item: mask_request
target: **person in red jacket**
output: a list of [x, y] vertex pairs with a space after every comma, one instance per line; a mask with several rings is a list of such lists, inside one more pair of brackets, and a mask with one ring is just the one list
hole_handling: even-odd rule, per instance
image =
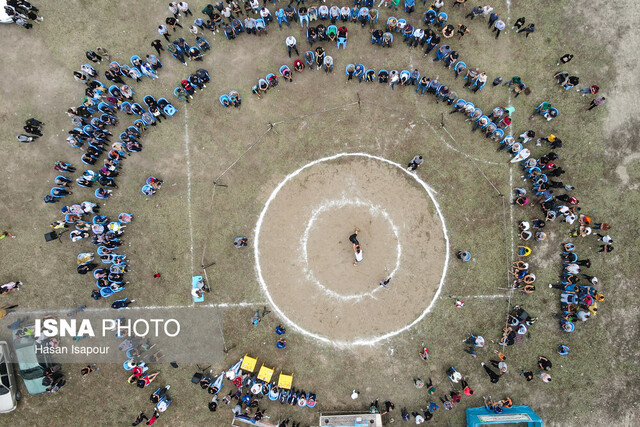
[[155, 410], [154, 408], [154, 413], [152, 417], [146, 422], [146, 425], [151, 425], [155, 423], [156, 422], [160, 415], [156, 408]]

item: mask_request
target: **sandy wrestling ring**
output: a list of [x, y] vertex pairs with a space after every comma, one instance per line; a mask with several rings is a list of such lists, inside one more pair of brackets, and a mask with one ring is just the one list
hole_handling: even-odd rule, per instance
[[[351, 153], [320, 159], [306, 165], [286, 177], [271, 194], [258, 220], [255, 236], [255, 254], [258, 277], [263, 290], [276, 311], [290, 326], [321, 341], [338, 345], [370, 345], [408, 329], [423, 318], [429, 311], [440, 291], [445, 276], [449, 250], [445, 224], [431, 189], [413, 173], [408, 173], [404, 167], [385, 159], [365, 154]], [[364, 261], [353, 267], [354, 253], [349, 238], [356, 226], [360, 229], [358, 237], [363, 249]], [[380, 279], [392, 277], [388, 290], [379, 285]]]

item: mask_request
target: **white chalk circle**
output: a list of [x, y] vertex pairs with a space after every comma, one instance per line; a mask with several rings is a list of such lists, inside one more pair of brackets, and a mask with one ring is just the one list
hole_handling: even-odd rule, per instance
[[[408, 171], [401, 165], [384, 158], [364, 153], [342, 153], [327, 157], [318, 159], [307, 164], [285, 177], [272, 192], [266, 202], [257, 220], [254, 236], [254, 250], [256, 274], [261, 288], [274, 310], [288, 326], [307, 336], [311, 337], [321, 342], [341, 347], [366, 345], [370, 346], [408, 330], [422, 320], [431, 311], [441, 292], [445, 279], [449, 261], [450, 246], [445, 223], [441, 210], [434, 196], [434, 191], [421, 179], [414, 173]], [[260, 242], [261, 234], [269, 229], [263, 230], [263, 224], [270, 207], [284, 186], [301, 173], [318, 164], [335, 160], [348, 158], [370, 160], [374, 160], [397, 168], [427, 193], [435, 211], [435, 217], [440, 222], [444, 245], [444, 258], [439, 282], [436, 290], [427, 307], [421, 313], [416, 310], [417, 316], [412, 321], [396, 329], [373, 336], [356, 337], [348, 340], [333, 338], [324, 334], [314, 332], [292, 320], [275, 301], [263, 274], [264, 267], [261, 263]], [[300, 238], [302, 257], [306, 258], [306, 240], [315, 220], [319, 214], [333, 207], [351, 205], [368, 209], [373, 213], [383, 216], [388, 222], [397, 240], [396, 255], [396, 262], [390, 276], [394, 275], [400, 266], [400, 261], [403, 256], [401, 236], [391, 216], [378, 205], [366, 200], [344, 196], [314, 207], [306, 225], [305, 231]], [[360, 294], [340, 294], [324, 286], [316, 279], [312, 281], [327, 295], [327, 300], [336, 299], [352, 304], [360, 304], [367, 300], [375, 299], [374, 292], [381, 296], [383, 289], [379, 286], [368, 292]], [[349, 330], [355, 331], [359, 329], [352, 323]], [[312, 271], [308, 271], [312, 278], [315, 278]]]
[[323, 285], [317, 278], [309, 266], [308, 254], [308, 250], [307, 246], [310, 232], [315, 222], [319, 215], [330, 210], [347, 206], [366, 207], [372, 216], [380, 215], [387, 221], [396, 239], [396, 256], [394, 268], [386, 276], [391, 278], [395, 274], [399, 267], [402, 253], [402, 248], [397, 228], [384, 208], [374, 205], [370, 202], [353, 199], [341, 198], [322, 204], [313, 210], [302, 237], [300, 240], [301, 252], [304, 264], [303, 271], [306, 277], [330, 297], [346, 301], [354, 300], [357, 301], [365, 297], [373, 298], [375, 293], [383, 289], [377, 284], [373, 284], [375, 287], [369, 292], [354, 294], [342, 294], [332, 290]]

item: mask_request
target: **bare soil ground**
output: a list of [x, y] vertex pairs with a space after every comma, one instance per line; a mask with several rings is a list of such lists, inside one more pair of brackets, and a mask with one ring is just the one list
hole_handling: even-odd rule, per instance
[[[295, 177], [283, 187], [269, 206], [260, 234], [259, 250], [263, 276], [273, 301], [294, 324], [332, 341], [349, 342], [371, 339], [403, 328], [416, 320], [429, 305], [439, 286], [443, 271], [445, 256], [443, 226], [425, 190], [399, 168], [373, 159], [349, 157], [314, 165]], [[349, 237], [357, 226], [362, 231], [357, 234], [364, 256], [364, 260], [354, 267], [354, 253]], [[377, 283], [390, 275], [393, 279], [387, 291]]]

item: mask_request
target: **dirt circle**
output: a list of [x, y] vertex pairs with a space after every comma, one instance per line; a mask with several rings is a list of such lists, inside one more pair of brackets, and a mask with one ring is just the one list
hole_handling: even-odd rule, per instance
[[[312, 162], [286, 177], [271, 194], [258, 220], [254, 248], [258, 278], [264, 292], [276, 312], [292, 327], [319, 340], [340, 345], [372, 344], [406, 330], [422, 319], [429, 311], [440, 291], [446, 271], [449, 247], [444, 221], [430, 188], [414, 174], [408, 172], [401, 166], [386, 159], [361, 153], [344, 153]], [[359, 227], [357, 238], [363, 250], [363, 261], [354, 266], [353, 246], [348, 238]], [[379, 285], [380, 279], [392, 277], [388, 290]]]
[[[363, 293], [370, 294], [372, 285], [378, 283], [382, 274], [386, 277], [393, 276], [400, 265], [401, 247], [397, 229], [386, 212], [378, 206], [358, 200], [340, 199], [324, 203], [312, 212], [301, 241], [301, 246], [303, 261], [303, 273], [329, 296], [345, 299], [361, 299]], [[384, 273], [379, 274], [380, 268], [354, 268], [353, 264], [345, 261], [349, 259], [355, 260], [352, 243], [347, 238], [354, 230], [345, 235], [345, 224], [356, 224], [367, 219], [365, 227], [358, 233], [357, 238], [362, 246], [366, 241], [366, 264], [373, 266], [384, 266]], [[373, 291], [381, 289], [377, 286]]]

